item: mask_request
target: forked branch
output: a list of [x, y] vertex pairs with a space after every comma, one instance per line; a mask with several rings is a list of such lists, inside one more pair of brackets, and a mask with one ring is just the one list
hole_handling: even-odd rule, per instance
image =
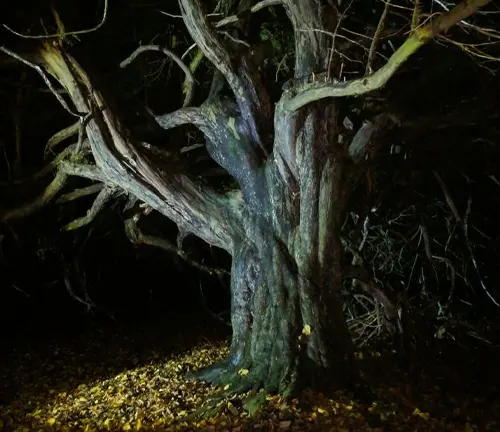
[[266, 156], [272, 147], [272, 105], [267, 91], [260, 81], [260, 76], [242, 54], [231, 57], [206, 18], [199, 0], [179, 0], [183, 18], [186, 26], [191, 36], [207, 58], [223, 75], [227, 81], [235, 97], [243, 119], [255, 143]]
[[291, 111], [297, 110], [307, 104], [328, 97], [335, 97], [358, 96], [383, 87], [408, 58], [433, 38], [449, 29], [475, 13], [482, 7], [489, 4], [492, 0], [466, 0], [450, 11], [436, 17], [427, 25], [415, 30], [412, 34], [392, 56], [384, 66], [374, 73], [366, 77], [345, 82], [337, 83], [329, 79], [303, 84], [295, 88], [297, 92], [293, 94], [284, 95], [287, 99], [284, 104], [284, 108]]
[[115, 198], [120, 192], [117, 187], [104, 187], [99, 193], [91, 207], [88, 211], [86, 215], [73, 221], [65, 226], [63, 230], [67, 231], [71, 231], [87, 225], [95, 219], [100, 212], [104, 209], [105, 205]]
[[194, 79], [192, 74], [190, 70], [180, 58], [176, 54], [169, 50], [156, 45], [146, 45], [138, 48], [126, 59], [120, 63], [120, 67], [124, 68], [128, 66], [138, 56], [142, 53], [148, 51], [156, 51], [161, 52], [166, 55], [173, 59], [178, 66], [182, 69], [186, 76], [186, 80], [187, 86], [185, 90], [185, 98], [182, 106], [186, 107], [190, 105], [193, 98], [194, 90]]

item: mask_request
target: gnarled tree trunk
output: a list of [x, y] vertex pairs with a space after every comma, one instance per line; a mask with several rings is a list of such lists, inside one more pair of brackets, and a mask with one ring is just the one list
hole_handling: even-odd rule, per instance
[[[282, 136], [286, 145], [298, 146], [310, 163], [300, 169], [306, 180], [300, 185], [290, 178], [291, 183], [284, 181], [274, 160], [266, 165], [264, 172], [267, 196], [262, 213], [249, 206], [242, 211], [243, 238], [235, 243], [231, 276], [233, 338], [229, 357], [226, 362], [203, 371], [199, 376], [220, 384], [233, 384], [237, 391], [261, 386], [270, 391], [285, 391], [291, 387], [322, 384], [354, 378], [352, 342], [343, 316], [340, 296], [341, 276], [341, 251], [339, 236], [345, 205], [340, 162], [335, 160], [336, 130], [336, 116], [332, 104], [322, 103], [304, 113], [287, 119], [283, 126], [295, 131], [287, 136], [285, 130], [276, 130], [276, 136]], [[318, 151], [314, 154], [314, 148], [330, 149], [332, 152]]]
[[159, 162], [148, 144], [139, 142], [124, 128], [111, 102], [99, 91], [74, 59], [55, 43], [45, 44], [40, 51], [41, 63], [68, 91], [87, 136], [96, 165], [87, 165], [75, 160], [59, 163], [59, 177], [70, 174], [83, 176], [106, 184], [97, 201], [101, 203], [114, 194], [117, 188], [142, 201], [177, 223], [182, 233], [190, 232], [228, 251], [233, 257], [231, 280], [233, 337], [228, 360], [198, 373], [199, 377], [219, 384], [229, 384], [233, 392], [262, 387], [271, 391], [287, 392], [299, 386], [323, 384], [356, 378], [352, 342], [343, 316], [340, 292], [342, 278], [349, 276], [343, 268], [340, 230], [345, 217], [350, 192], [354, 189], [373, 134], [387, 119], [384, 115], [362, 127], [349, 144], [340, 133], [340, 121], [333, 97], [360, 94], [382, 86], [406, 58], [436, 34], [468, 16], [488, 0], [469, 1], [415, 31], [383, 68], [367, 77], [337, 84], [331, 77], [338, 76], [339, 63], [331, 51], [332, 36], [338, 23], [338, 13], [331, 0], [281, 0], [293, 26], [295, 37], [295, 76], [285, 87], [278, 103], [274, 107], [248, 51], [231, 56], [231, 51], [207, 21], [199, 0], [179, 0], [185, 24], [198, 46], [226, 80], [234, 96], [234, 101], [223, 97], [215, 91], [200, 107], [185, 107], [156, 119], [159, 125], [168, 129], [184, 124], [195, 124], [206, 136], [206, 147], [211, 157], [236, 179], [241, 189], [222, 194], [188, 176], [173, 157], [166, 156]]
[[[172, 158], [170, 164], [159, 166], [146, 143], [136, 142], [123, 126], [111, 102], [94, 87], [91, 80], [72, 57], [54, 44], [45, 44], [40, 53], [43, 65], [67, 90], [82, 120], [96, 164], [91, 166], [69, 162], [60, 163], [60, 171], [102, 181], [111, 192], [117, 187], [143, 201], [177, 223], [183, 232], [190, 232], [228, 251], [233, 257], [231, 277], [233, 339], [228, 360], [200, 372], [197, 376], [215, 383], [232, 384], [231, 390], [238, 391], [262, 387], [270, 391], [288, 392], [298, 386], [323, 384], [354, 378], [353, 345], [343, 316], [340, 289], [342, 281], [340, 231], [345, 215], [349, 187], [355, 176], [345, 173], [347, 157], [338, 129], [339, 120], [333, 99], [308, 104], [297, 110], [287, 110], [286, 105], [304, 85], [310, 84], [316, 74], [324, 75], [332, 71], [328, 53], [331, 38], [321, 30], [334, 31], [337, 21], [336, 9], [327, 2], [317, 1], [295, 2], [291, 0], [282, 2], [295, 28], [296, 48], [295, 78], [291, 82], [274, 108], [249, 54], [232, 58], [205, 18], [199, 0], [179, 0], [185, 22], [194, 40], [226, 79], [235, 96], [234, 102], [213, 93], [199, 108], [186, 107], [156, 119], [165, 130], [188, 122], [195, 125], [206, 135], [208, 154], [237, 180], [241, 190], [222, 195], [196, 182], [180, 170]], [[301, 29], [305, 22], [310, 30]]]
[[[241, 215], [243, 236], [234, 243], [231, 287], [233, 338], [229, 357], [226, 362], [201, 372], [199, 376], [213, 382], [232, 385], [236, 391], [263, 387], [267, 390], [282, 391], [306, 384], [310, 385], [353, 378], [353, 347], [343, 315], [340, 291], [342, 281], [340, 231], [344, 218], [347, 198], [344, 170], [344, 147], [338, 135], [338, 118], [333, 101], [322, 101], [293, 112], [285, 110], [285, 102], [295, 94], [295, 85], [290, 85], [273, 111], [265, 88], [259, 80], [250, 61], [242, 57], [235, 66], [233, 59], [225, 61], [220, 43], [211, 37], [211, 31], [201, 14], [197, 1], [180, 1], [188, 28], [195, 40], [224, 75], [237, 98], [235, 110], [235, 137], [228, 136], [217, 145], [212, 145], [224, 135], [220, 130], [207, 147], [213, 158], [228, 170], [238, 181], [243, 192], [243, 207]], [[321, 30], [334, 31], [337, 21], [337, 11], [327, 2], [288, 2], [283, 3], [295, 28], [296, 48], [295, 76], [298, 80], [330, 71], [328, 51], [332, 39]], [[302, 27], [304, 22], [309, 28], [306, 32]], [[210, 130], [202, 126], [206, 135]]]

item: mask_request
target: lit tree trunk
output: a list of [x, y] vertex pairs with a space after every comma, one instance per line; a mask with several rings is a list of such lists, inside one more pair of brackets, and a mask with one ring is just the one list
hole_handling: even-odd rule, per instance
[[[243, 58], [234, 66], [234, 60], [225, 61], [221, 44], [215, 39], [202, 15], [197, 0], [180, 0], [186, 24], [192, 36], [208, 57], [223, 73], [237, 98], [234, 138], [229, 135], [219, 146], [212, 143], [225, 134], [221, 130], [207, 147], [212, 157], [237, 179], [243, 192], [244, 205], [241, 219], [244, 235], [234, 243], [231, 287], [233, 340], [229, 357], [226, 362], [201, 372], [199, 376], [212, 382], [232, 385], [236, 391], [262, 387], [269, 391], [282, 391], [307, 384], [311, 385], [353, 378], [353, 347], [343, 315], [340, 291], [342, 281], [340, 231], [344, 218], [347, 196], [344, 187], [343, 163], [344, 153], [337, 127], [338, 121], [335, 105], [331, 100], [309, 105], [295, 112], [286, 111], [283, 103], [294, 94], [294, 85], [288, 90], [273, 111], [265, 89], [252, 68], [251, 62]], [[334, 31], [337, 20], [336, 10], [325, 2], [290, 2], [284, 4], [295, 28], [296, 46], [295, 77], [309, 77], [329, 70], [328, 49], [332, 38], [319, 31], [304, 31], [300, 28], [304, 22], [312, 29]], [[210, 128], [200, 126], [207, 135]]]
[[[282, 391], [291, 384], [316, 384], [352, 376], [352, 344], [343, 316], [340, 297], [341, 275], [341, 253], [339, 233], [344, 216], [346, 194], [342, 192], [342, 165], [335, 157], [337, 144], [335, 109], [331, 103], [320, 103], [304, 110], [299, 115], [288, 115], [278, 107], [276, 113], [276, 133], [275, 148], [294, 148], [303, 161], [297, 171], [302, 180], [298, 182], [278, 152], [262, 168], [261, 190], [255, 188], [248, 193], [258, 193], [261, 203], [246, 205], [242, 213], [243, 239], [235, 243], [232, 270], [232, 314], [233, 337], [230, 355], [228, 361], [202, 372], [200, 376], [214, 382], [225, 384], [238, 382], [237, 390], [261, 386], [269, 390]], [[287, 171], [287, 180], [283, 179], [278, 164]], [[245, 376], [241, 371], [250, 371]]]

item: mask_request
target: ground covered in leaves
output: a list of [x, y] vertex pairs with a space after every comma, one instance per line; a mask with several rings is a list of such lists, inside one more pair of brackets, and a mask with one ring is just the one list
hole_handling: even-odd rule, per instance
[[220, 390], [202, 383], [185, 380], [184, 375], [187, 370], [204, 366], [225, 357], [228, 347], [228, 340], [214, 335], [202, 337], [179, 335], [171, 340], [161, 340], [146, 332], [107, 332], [94, 330], [76, 338], [45, 343], [41, 346], [29, 345], [13, 350], [4, 358], [0, 371], [0, 430], [85, 431], [151, 430], [160, 431], [447, 431], [500, 431], [500, 402], [497, 395], [498, 373], [493, 361], [477, 360], [477, 352], [448, 351], [447, 355], [438, 355], [427, 365], [421, 365], [405, 371], [389, 346], [367, 349], [358, 353], [358, 358], [376, 393], [376, 401], [362, 403], [349, 394], [338, 392], [327, 395], [306, 391], [295, 399], [283, 400], [279, 395], [249, 394], [222, 400], [212, 416], [201, 420], [195, 415], [206, 399]]

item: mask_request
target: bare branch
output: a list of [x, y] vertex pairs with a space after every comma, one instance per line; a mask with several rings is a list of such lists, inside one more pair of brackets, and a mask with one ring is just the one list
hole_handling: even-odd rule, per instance
[[196, 125], [196, 126], [205, 124], [207, 119], [201, 109], [202, 108], [183, 108], [175, 111], [171, 113], [157, 116], [154, 117], [157, 122], [163, 129], [168, 130], [182, 125], [191, 124]]
[[386, 130], [392, 125], [397, 124], [398, 120], [394, 115], [383, 113], [378, 115], [371, 121], [366, 121], [356, 133], [351, 142], [348, 149], [348, 154], [354, 162], [358, 163], [368, 157], [368, 145], [372, 140], [374, 135], [381, 131]]
[[242, 116], [254, 140], [263, 152], [263, 157], [268, 155], [272, 147], [272, 105], [267, 91], [260, 81], [260, 76], [243, 55], [239, 62], [233, 60], [207, 20], [199, 0], [179, 0], [185, 24], [191, 36], [210, 62], [221, 72], [226, 79], [237, 101]]
[[105, 186], [105, 185], [101, 183], [97, 183], [83, 188], [77, 189], [69, 193], [63, 195], [58, 198], [56, 202], [59, 204], [76, 200], [77, 199], [100, 192]]
[[366, 67], [366, 71], [365, 75], [370, 75], [373, 71], [372, 66], [376, 51], [380, 38], [382, 32], [384, 28], [389, 8], [391, 4], [391, 0], [386, 0], [384, 10], [381, 16], [371, 44], [367, 61]]
[[420, 4], [420, 0], [415, 0], [415, 3], [412, 15], [411, 28], [413, 32], [418, 26], [420, 21], [420, 10], [421, 6]]
[[[283, 2], [280, 0], [263, 0], [250, 8], [250, 13], [255, 13], [267, 7], [279, 5]], [[225, 18], [216, 23], [215, 27], [220, 28], [229, 24], [238, 22], [241, 19], [237, 15], [233, 15]]]
[[80, 122], [78, 121], [73, 124], [57, 132], [57, 133], [50, 137], [45, 146], [44, 153], [46, 156], [49, 152], [53, 152], [54, 147], [68, 138], [77, 134], [79, 130]]
[[325, 55], [331, 47], [331, 41], [330, 36], [334, 36], [331, 32], [337, 29], [340, 18], [337, 9], [331, 2], [282, 0], [286, 12], [291, 22], [294, 29], [295, 39], [295, 55], [294, 78], [299, 79], [316, 73], [325, 72], [331, 72], [327, 69], [331, 63], [329, 56]]
[[91, 28], [67, 32], [59, 32], [55, 34], [43, 35], [28, 35], [20, 33], [12, 29], [4, 23], [2, 26], [12, 33], [22, 38], [29, 39], [45, 39], [62, 38], [68, 36], [75, 35], [73, 36], [80, 35], [90, 33], [98, 30], [105, 22], [107, 17], [108, 9], [108, 0], [104, 0], [104, 6], [103, 15], [101, 21], [95, 26]]
[[93, 113], [86, 126], [86, 130], [96, 164], [92, 171], [90, 167], [70, 165], [63, 163], [61, 169], [101, 181], [109, 185], [118, 185], [179, 225], [191, 227], [192, 231], [210, 244], [219, 246], [231, 252], [235, 241], [242, 236], [242, 226], [237, 222], [241, 216], [240, 210], [241, 194], [219, 194], [207, 185], [200, 185], [199, 181], [171, 166], [169, 170], [161, 170], [148, 156], [147, 149], [134, 139], [132, 135], [117, 116], [111, 100], [107, 100], [94, 86], [85, 72], [70, 54], [63, 52], [61, 45], [45, 44], [39, 53], [44, 64], [68, 92], [79, 112]]
[[0, 45], [0, 51], [2, 51], [8, 55], [14, 58], [28, 66], [36, 70], [40, 75], [50, 90], [61, 104], [66, 111], [73, 116], [78, 117], [81, 115], [72, 111], [69, 107], [66, 102], [59, 93], [54, 87], [44, 72], [41, 67], [22, 57], [16, 53]]
[[0, 222], [5, 223], [28, 217], [48, 204], [65, 185], [67, 180], [67, 175], [61, 171], [59, 171], [53, 180], [46, 188], [43, 193], [34, 199], [33, 201], [18, 208], [2, 211], [0, 211]]
[[453, 214], [456, 221], [460, 223], [461, 219], [455, 204], [448, 189], [446, 185], [440, 176], [436, 171], [433, 171], [434, 176], [436, 179], [445, 197], [446, 202], [448, 205]]
[[0, 186], [4, 187], [26, 183], [30, 182], [34, 182], [48, 175], [53, 172], [55, 167], [56, 167], [64, 160], [69, 156], [75, 153], [77, 143], [70, 145], [66, 148], [55, 158], [51, 161], [39, 171], [29, 177], [17, 180], [14, 180], [6, 182], [0, 182]]
[[265, 186], [265, 178], [253, 140], [248, 131], [235, 103], [230, 101], [221, 101], [217, 100], [207, 101], [199, 108], [192, 108], [182, 109], [166, 115], [156, 117], [158, 124], [166, 129], [186, 123], [195, 125], [206, 137], [206, 147], [211, 157], [231, 175], [237, 180], [242, 190], [245, 201], [257, 211], [262, 210], [267, 198], [267, 194]]
[[428, 24], [416, 30], [391, 57], [385, 65], [370, 76], [346, 82], [338, 83], [328, 79], [318, 82], [306, 83], [298, 87], [296, 92], [282, 95], [286, 98], [284, 108], [291, 111], [296, 110], [309, 103], [328, 97], [335, 97], [358, 96], [383, 87], [394, 74], [409, 57], [434, 37], [444, 32], [461, 21], [477, 12], [480, 8], [490, 3], [492, 0], [469, 0], [463, 2], [450, 11], [436, 17]]
[[64, 161], [59, 164], [59, 169], [64, 173], [68, 175], [81, 177], [100, 182], [106, 182], [106, 177], [98, 167], [90, 165], [85, 164], [81, 164], [73, 162]]
[[190, 106], [192, 101], [194, 92], [194, 79], [192, 74], [190, 70], [182, 60], [173, 52], [165, 48], [163, 48], [157, 45], [146, 45], [138, 48], [126, 59], [120, 63], [120, 67], [123, 68], [127, 66], [136, 58], [142, 53], [148, 51], [155, 51], [160, 52], [168, 56], [174, 60], [177, 65], [182, 69], [186, 76], [186, 81], [187, 87], [184, 89], [185, 93], [185, 98], [182, 106], [185, 107]]
[[436, 261], [439, 262], [444, 262], [450, 272], [450, 292], [448, 296], [447, 305], [451, 302], [454, 293], [455, 287], [456, 275], [456, 271], [450, 259], [445, 257], [439, 256], [433, 254], [431, 248], [430, 241], [426, 225], [421, 223], [420, 228], [421, 232], [424, 243], [424, 248], [428, 259], [431, 263]]
[[137, 244], [143, 244], [157, 247], [170, 253], [174, 253], [191, 266], [203, 272], [221, 277], [221, 276], [230, 274], [228, 271], [203, 265], [190, 258], [181, 248], [176, 246], [164, 238], [144, 234], [138, 227], [134, 216], [125, 221], [125, 232], [132, 243]]
[[117, 187], [104, 187], [99, 193], [91, 207], [86, 216], [75, 220], [64, 227], [63, 230], [67, 231], [71, 231], [82, 227], [88, 224], [93, 221], [98, 214], [104, 209], [105, 205], [121, 193]]
[[476, 259], [471, 245], [470, 244], [468, 236], [468, 221], [471, 210], [472, 199], [473, 198], [469, 197], [467, 202], [467, 206], [463, 224], [464, 234], [466, 241], [467, 246], [470, 256], [472, 262], [478, 276], [481, 287], [483, 289], [487, 296], [492, 302], [496, 306], [500, 308], [500, 304], [492, 295], [488, 290], [482, 276]]

